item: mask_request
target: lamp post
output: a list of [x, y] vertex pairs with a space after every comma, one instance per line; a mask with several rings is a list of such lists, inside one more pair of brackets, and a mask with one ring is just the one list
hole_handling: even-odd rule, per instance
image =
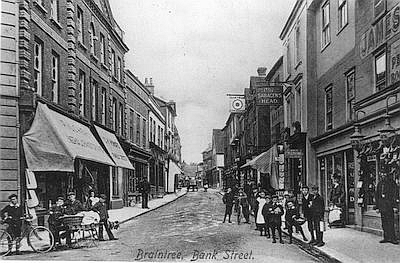
[[395, 135], [396, 129], [392, 127], [390, 123], [390, 119], [391, 115], [389, 113], [389, 105], [388, 103], [390, 98], [395, 98], [395, 102], [397, 102], [397, 95], [395, 94], [391, 94], [386, 97], [386, 106], [385, 123], [384, 127], [377, 131], [380, 133], [380, 137], [382, 141], [382, 142], [387, 143], [389, 138]]
[[365, 136], [361, 134], [360, 129], [360, 123], [358, 123], [358, 119], [359, 113], [363, 113], [365, 116], [365, 112], [361, 110], [360, 110], [355, 113], [355, 114], [354, 133], [350, 136], [350, 140], [351, 144], [354, 149], [359, 150], [361, 143], [361, 141]]

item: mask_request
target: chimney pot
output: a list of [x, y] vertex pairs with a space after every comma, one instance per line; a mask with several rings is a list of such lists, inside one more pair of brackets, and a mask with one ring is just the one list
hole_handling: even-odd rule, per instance
[[266, 74], [267, 68], [265, 67], [259, 67], [257, 70], [258, 76], [266, 76]]

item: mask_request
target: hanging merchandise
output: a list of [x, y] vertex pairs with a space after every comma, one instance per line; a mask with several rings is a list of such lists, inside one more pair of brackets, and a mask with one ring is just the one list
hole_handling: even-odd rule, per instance
[[39, 205], [39, 201], [37, 196], [35, 192], [35, 190], [27, 190], [27, 196], [26, 194], [27, 198], [26, 201], [28, 209], [29, 208], [33, 208]]
[[25, 170], [26, 184], [26, 188], [29, 189], [36, 189], [37, 187], [37, 182], [35, 176], [35, 174], [31, 171], [28, 169]]

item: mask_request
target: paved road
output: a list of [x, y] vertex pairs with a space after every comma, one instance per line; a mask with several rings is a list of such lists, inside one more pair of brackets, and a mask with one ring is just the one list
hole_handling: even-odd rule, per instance
[[[170, 204], [141, 216], [136, 219], [123, 224], [117, 233], [119, 240], [113, 241], [100, 242], [98, 248], [84, 248], [51, 252], [43, 255], [32, 253], [9, 256], [5, 259], [24, 260], [97, 260], [106, 261], [110, 260], [125, 261], [165, 261], [196, 262], [222, 261], [231, 262], [235, 256], [235, 252], [246, 254], [250, 259], [242, 259], [241, 262], [317, 262], [323, 259], [311, 256], [295, 244], [289, 244], [286, 238], [284, 244], [272, 244], [270, 240], [254, 231], [254, 225], [222, 223], [223, 212], [224, 208], [219, 194], [215, 191], [199, 192], [190, 193]], [[158, 259], [152, 254], [162, 252], [164, 258]], [[208, 253], [208, 260], [200, 259], [205, 257], [204, 253]]]

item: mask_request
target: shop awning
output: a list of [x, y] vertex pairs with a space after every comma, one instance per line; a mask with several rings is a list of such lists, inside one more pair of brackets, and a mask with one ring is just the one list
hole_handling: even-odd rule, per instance
[[129, 169], [134, 170], [134, 168], [131, 163], [129, 159], [126, 155], [119, 142], [114, 134], [102, 128], [95, 125], [95, 128], [106, 148], [106, 149], [115, 163], [117, 167], [120, 167]]
[[241, 168], [250, 167], [258, 170], [261, 172], [265, 173], [269, 172], [269, 174], [271, 169], [271, 165], [273, 162], [273, 148], [275, 147], [271, 147], [269, 150], [260, 154], [242, 166], [241, 167]]
[[74, 160], [77, 158], [88, 160], [114, 166], [114, 163], [100, 145], [88, 127], [78, 122], [50, 109], [44, 103], [38, 103], [34, 120], [30, 129], [26, 132], [22, 138], [23, 146], [28, 167], [32, 171], [57, 171], [74, 172]]
[[182, 171], [175, 162], [171, 161], [169, 163], [169, 175], [172, 175], [173, 176], [177, 174], [179, 175], [183, 173]]

